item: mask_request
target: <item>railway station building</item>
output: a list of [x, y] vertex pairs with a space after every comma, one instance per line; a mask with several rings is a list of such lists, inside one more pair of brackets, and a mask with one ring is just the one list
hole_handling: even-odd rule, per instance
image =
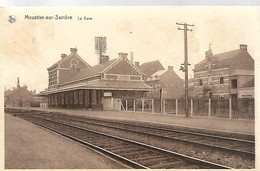
[[48, 107], [63, 108], [78, 108], [108, 110], [112, 110], [120, 105], [119, 99], [126, 98], [140, 99], [144, 97], [145, 92], [151, 91], [151, 87], [144, 82], [145, 75], [142, 71], [128, 60], [126, 53], [120, 53], [117, 58], [110, 60], [108, 56], [102, 56], [99, 65], [91, 66], [82, 59], [78, 54], [76, 48], [70, 48], [70, 55], [62, 54], [59, 61], [47, 69], [49, 74], [49, 85], [47, 89], [39, 94], [47, 98]]

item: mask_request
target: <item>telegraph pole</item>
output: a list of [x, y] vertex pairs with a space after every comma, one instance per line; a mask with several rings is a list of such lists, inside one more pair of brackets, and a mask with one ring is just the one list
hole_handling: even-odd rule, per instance
[[188, 65], [191, 65], [188, 62], [188, 53], [187, 36], [187, 31], [192, 31], [192, 29], [188, 29], [188, 26], [195, 26], [190, 24], [184, 23], [185, 24], [179, 23], [176, 22], [177, 25], [181, 25], [185, 27], [183, 28], [178, 28], [178, 30], [183, 30], [184, 32], [184, 54], [185, 52], [184, 59], [184, 64], [181, 65], [184, 65], [184, 69], [182, 66], [180, 70], [183, 70], [181, 71], [185, 72], [185, 111], [186, 117], [189, 117], [188, 106]]

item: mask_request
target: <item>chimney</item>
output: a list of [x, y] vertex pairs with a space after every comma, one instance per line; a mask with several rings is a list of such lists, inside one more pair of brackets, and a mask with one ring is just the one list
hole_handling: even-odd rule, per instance
[[168, 71], [173, 71], [173, 66], [168, 66]]
[[27, 86], [25, 86], [27, 85], [23, 86], [27, 91]]
[[126, 59], [128, 54], [126, 53], [117, 53], [119, 54], [119, 58], [121, 58]]
[[240, 49], [243, 50], [247, 51], [247, 45], [245, 44], [240, 44]]
[[73, 54], [76, 54], [77, 52], [77, 48], [70, 48], [70, 52]]
[[213, 53], [211, 49], [211, 44], [209, 44], [209, 48], [208, 51], [205, 52], [206, 59], [209, 60], [213, 55]]
[[101, 59], [101, 63], [108, 62], [109, 60], [109, 56], [102, 55]]
[[135, 62], [135, 66], [138, 67], [139, 67], [139, 62]]
[[63, 59], [63, 58], [67, 57], [67, 54], [61, 54], [61, 58]]
[[17, 88], [20, 88], [19, 76], [18, 78], [17, 76]]
[[130, 62], [133, 63], [133, 52], [130, 52]]

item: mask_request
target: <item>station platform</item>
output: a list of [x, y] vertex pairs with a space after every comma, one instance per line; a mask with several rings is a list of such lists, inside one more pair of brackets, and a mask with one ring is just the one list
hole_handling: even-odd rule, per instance
[[78, 115], [95, 117], [102, 118], [115, 119], [136, 121], [147, 122], [163, 124], [181, 126], [186, 127], [203, 129], [212, 130], [235, 133], [255, 135], [255, 121], [253, 120], [228, 119], [224, 118], [204, 117], [187, 117], [179, 115], [177, 116], [172, 114], [152, 113], [145, 112], [121, 111], [95, 111], [91, 110], [67, 109], [59, 109], [35, 108], [32, 110], [39, 110], [53, 112], [59, 112], [68, 114], [73, 115]]
[[124, 169], [127, 167], [121, 164], [120, 164], [109, 158], [104, 156], [101, 154], [77, 144], [77, 143], [70, 140], [62, 137], [52, 132], [48, 131], [18, 117], [15, 117], [9, 114], [4, 114], [4, 124], [5, 128], [4, 130], [5, 136], [4, 140], [5, 144], [4, 148], [5, 154], [4, 161], [5, 169], [87, 169]]

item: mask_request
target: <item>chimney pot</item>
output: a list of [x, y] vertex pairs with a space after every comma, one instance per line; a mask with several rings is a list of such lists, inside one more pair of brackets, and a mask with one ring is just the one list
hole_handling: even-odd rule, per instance
[[70, 52], [76, 54], [77, 52], [77, 48], [70, 48]]
[[63, 59], [63, 58], [67, 57], [67, 54], [61, 54], [61, 58]]
[[242, 49], [247, 51], [247, 45], [245, 44], [240, 44], [240, 49]]
[[103, 63], [109, 61], [109, 56], [103, 55], [102, 55], [101, 59], [101, 63]]
[[128, 54], [126, 53], [119, 53], [119, 58], [123, 58], [126, 59]]
[[135, 62], [135, 66], [138, 67], [139, 67], [139, 62]]
[[168, 66], [168, 71], [173, 71], [173, 66]]

